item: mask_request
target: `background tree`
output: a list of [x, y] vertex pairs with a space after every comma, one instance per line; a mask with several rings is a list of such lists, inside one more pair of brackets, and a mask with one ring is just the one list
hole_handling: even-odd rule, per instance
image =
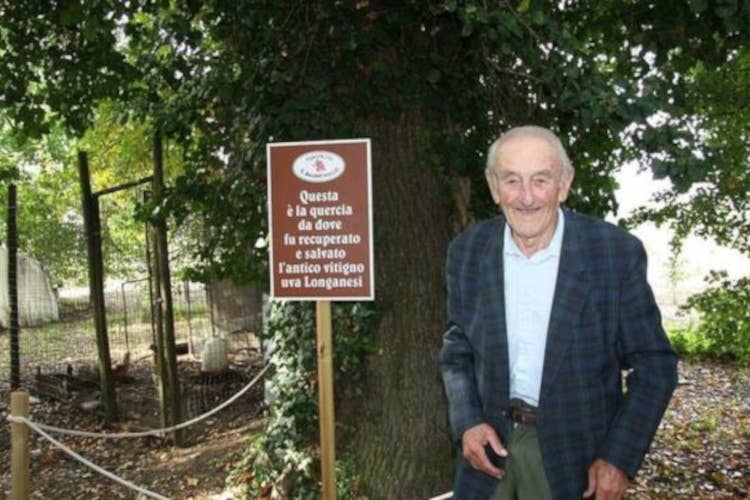
[[[30, 139], [21, 147], [10, 130], [4, 130], [4, 166], [0, 167], [13, 174], [19, 186], [19, 226], [22, 250], [41, 262], [56, 284], [79, 285], [86, 281], [85, 237], [80, 204], [79, 183], [75, 166], [75, 153], [77, 149], [93, 150], [90, 163], [95, 191], [148, 176], [151, 170], [150, 131], [149, 126], [128, 121], [121, 123], [116, 108], [112, 102], [102, 102], [92, 116], [94, 121], [81, 139], [73, 139], [59, 125], [53, 126], [49, 133], [38, 139]], [[142, 190], [135, 189], [111, 194], [101, 198], [103, 250], [105, 255], [105, 272], [109, 278], [123, 278], [146, 275], [144, 251], [144, 223], [141, 217], [136, 217], [137, 210], [143, 201]], [[181, 166], [175, 155], [176, 147], [167, 147], [167, 165], [173, 174]], [[5, 203], [6, 192], [1, 192], [0, 203]]]
[[650, 137], [653, 152], [650, 161], [656, 177], [670, 177], [671, 187], [657, 194], [655, 208], [643, 208], [634, 215], [632, 223], [648, 220], [669, 224], [675, 231], [676, 238], [681, 239], [694, 232], [750, 255], [750, 208], [747, 193], [750, 188], [750, 175], [746, 166], [750, 155], [750, 101], [747, 93], [750, 88], [750, 49], [745, 45], [730, 50], [724, 63], [715, 67], [698, 62], [684, 74], [684, 97], [669, 115], [661, 116], [662, 128], [668, 128], [671, 123], [678, 131], [668, 143], [663, 142], [663, 135], [655, 133]]

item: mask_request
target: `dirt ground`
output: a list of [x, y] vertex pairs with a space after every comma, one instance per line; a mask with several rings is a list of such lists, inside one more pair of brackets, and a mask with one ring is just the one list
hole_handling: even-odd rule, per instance
[[679, 383], [650, 450], [626, 499], [695, 499], [702, 500], [750, 498], [750, 367], [739, 367], [712, 361], [702, 362], [679, 362]]
[[[729, 366], [714, 362], [680, 362], [680, 382], [657, 436], [636, 480], [629, 489], [626, 499], [730, 499], [750, 497], [750, 369]], [[262, 431], [262, 383], [239, 401], [202, 424], [190, 428], [187, 434], [189, 446], [179, 449], [171, 447], [168, 441], [154, 438], [130, 439], [116, 442], [65, 436], [63, 441], [81, 454], [120, 476], [168, 497], [176, 499], [227, 500], [238, 496], [225, 488], [225, 478], [252, 436]], [[32, 498], [53, 499], [103, 499], [136, 498], [131, 492], [68, 458], [35, 435], [32, 439]], [[98, 430], [100, 419], [95, 415], [56, 401], [43, 401], [33, 405], [32, 412], [37, 420], [70, 428]], [[134, 384], [122, 393], [131, 401], [127, 405], [129, 417], [114, 430], [139, 430], [145, 417], [156, 418], [147, 394], [139, 408], [138, 395], [145, 392], [142, 385]], [[7, 426], [3, 425], [0, 434], [0, 492], [8, 493], [10, 487], [8, 470], [9, 450]], [[7, 416], [7, 386], [0, 386], [0, 418]], [[244, 384], [236, 379], [212, 396], [225, 398], [222, 391], [232, 392]], [[259, 371], [257, 367], [248, 370], [241, 379], [248, 380]]]
[[[122, 478], [167, 497], [177, 499], [231, 499], [234, 494], [225, 488], [225, 479], [252, 436], [262, 430], [263, 381], [261, 380], [244, 396], [224, 410], [185, 430], [187, 446], [182, 448], [173, 447], [170, 439], [152, 437], [111, 440], [58, 435], [54, 436], [81, 455]], [[71, 458], [32, 431], [30, 451], [31, 457], [32, 498], [49, 499], [115, 499], [136, 498], [136, 493], [100, 475]], [[135, 431], [159, 427], [158, 407], [155, 398], [150, 363], [140, 362], [129, 373], [131, 380], [118, 388], [118, 403], [122, 419], [111, 432]], [[182, 379], [189, 381], [184, 390], [189, 419], [212, 408], [233, 395], [260, 371], [260, 363], [249, 363], [247, 368], [236, 368], [223, 376], [209, 379], [198, 376], [195, 364], [181, 363]], [[101, 419], [96, 412], [82, 410], [77, 404], [81, 398], [72, 397], [68, 402], [42, 398], [32, 404], [32, 419], [60, 427], [91, 431], [101, 431]], [[10, 491], [8, 426], [3, 424], [0, 433], [0, 491], [8, 498]], [[0, 384], [0, 416], [5, 423], [9, 398], [7, 384]]]

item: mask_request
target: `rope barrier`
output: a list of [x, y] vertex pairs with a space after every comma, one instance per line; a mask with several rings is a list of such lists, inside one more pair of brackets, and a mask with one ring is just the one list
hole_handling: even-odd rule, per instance
[[128, 488], [139, 492], [149, 497], [161, 500], [169, 500], [169, 498], [129, 482], [102, 468], [78, 454], [71, 449], [48, 434], [32, 421], [23, 417], [8, 416], [8, 420], [15, 423], [23, 423], [69, 455], [100, 474]]
[[164, 434], [188, 427], [217, 413], [234, 402], [250, 390], [271, 367], [268, 363], [250, 382], [233, 396], [221, 404], [211, 410], [188, 421], [169, 427], [161, 429], [154, 429], [136, 432], [112, 433], [101, 433], [75, 430], [56, 427], [40, 423], [35, 424], [40, 428], [50, 432], [68, 435], [109, 439], [132, 438], [150, 436], [160, 436]]
[[453, 497], [453, 492], [451, 491], [431, 498], [428, 500], [445, 500], [452, 499]]
[[[98, 433], [61, 428], [34, 422], [30, 419], [23, 417], [7, 416], [7, 421], [15, 423], [23, 423], [69, 455], [98, 473], [126, 487], [152, 498], [160, 500], [169, 500], [169, 498], [125, 480], [91, 462], [48, 434], [45, 430], [62, 434], [86, 437], [105, 438], [111, 439], [141, 437], [164, 434], [188, 427], [217, 413], [234, 402], [251, 389], [272, 366], [268, 363], [249, 383], [229, 399], [211, 410], [188, 421], [166, 428], [137, 432], [113, 433]], [[453, 491], [430, 498], [429, 500], [447, 500], [453, 498]]]
[[250, 382], [233, 396], [220, 405], [205, 413], [188, 421], [166, 428], [138, 432], [116, 433], [97, 433], [60, 428], [33, 422], [30, 418], [7, 415], [7, 421], [14, 423], [23, 423], [70, 456], [102, 475], [128, 488], [141, 493], [151, 498], [162, 500], [169, 500], [169, 498], [134, 484], [100, 467], [74, 451], [48, 434], [44, 430], [69, 435], [102, 438], [114, 438], [139, 437], [163, 434], [187, 427], [207, 418], [220, 411], [238, 399], [252, 388], [270, 368], [271, 364], [267, 364]]

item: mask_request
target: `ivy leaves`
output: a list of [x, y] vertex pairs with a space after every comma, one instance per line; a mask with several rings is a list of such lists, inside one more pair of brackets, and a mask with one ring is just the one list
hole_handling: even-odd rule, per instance
[[[316, 475], [319, 469], [315, 449], [318, 425], [317, 390], [314, 306], [312, 302], [286, 302], [277, 301], [269, 303], [267, 329], [261, 336], [266, 345], [270, 363], [276, 368], [267, 385], [267, 392], [272, 395], [269, 410], [269, 419], [264, 436], [254, 442], [240, 467], [233, 474], [252, 472], [248, 494], [254, 498], [266, 498], [272, 491], [281, 498], [319, 498], [320, 492]], [[356, 383], [363, 374], [362, 365], [366, 356], [375, 352], [375, 331], [380, 315], [372, 303], [334, 303], [333, 312], [335, 378], [341, 388], [344, 378], [348, 389], [357, 396], [357, 386], [352, 387], [352, 379]], [[356, 482], [350, 485], [346, 475], [338, 475], [338, 496], [342, 498], [358, 498], [352, 488], [356, 488]]]

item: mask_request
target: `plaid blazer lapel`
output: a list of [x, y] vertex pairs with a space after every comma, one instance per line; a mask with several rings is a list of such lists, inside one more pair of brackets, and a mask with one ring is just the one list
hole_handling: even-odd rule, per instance
[[496, 388], [486, 393], [485, 397], [494, 399], [486, 402], [488, 407], [496, 407], [505, 408], [509, 395], [509, 362], [504, 295], [503, 242], [505, 222], [504, 217], [496, 217], [495, 234], [489, 240], [483, 252], [482, 268], [484, 284], [482, 298], [487, 311], [484, 316], [484, 328], [485, 334], [483, 350], [486, 361], [486, 368], [485, 372], [486, 386]]
[[555, 292], [548, 330], [542, 381], [540, 392], [540, 404], [544, 402], [544, 397], [556, 375], [569, 345], [572, 335], [580, 316], [588, 290], [588, 282], [584, 272], [586, 259], [584, 245], [580, 238], [580, 232], [577, 227], [577, 219], [569, 212], [564, 210], [565, 225]]

